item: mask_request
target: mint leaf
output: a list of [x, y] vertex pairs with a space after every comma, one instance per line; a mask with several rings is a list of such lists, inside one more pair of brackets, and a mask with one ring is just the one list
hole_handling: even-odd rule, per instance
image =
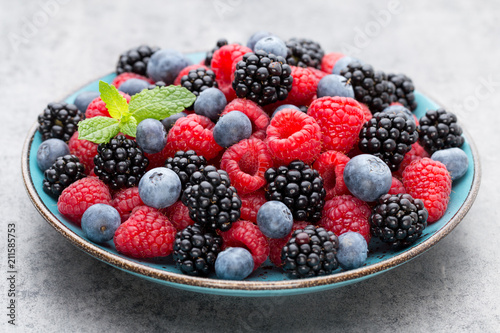
[[99, 81], [99, 90], [101, 98], [105, 103], [111, 117], [117, 119], [121, 119], [122, 115], [128, 112], [128, 104], [126, 100], [118, 91], [115, 87], [103, 81]]
[[96, 143], [104, 143], [108, 141], [119, 133], [119, 120], [112, 118], [99, 116], [87, 119], [78, 123], [78, 130], [79, 134], [78, 138], [90, 141]]
[[143, 119], [151, 118], [161, 120], [179, 112], [192, 105], [196, 98], [196, 96], [184, 87], [171, 85], [166, 87], [157, 87], [151, 90], [144, 90], [132, 97], [129, 103], [129, 113], [136, 119], [139, 124]]
[[133, 117], [123, 117], [119, 125], [119, 131], [123, 133], [132, 137], [136, 137], [136, 129], [138, 124], [136, 119]]

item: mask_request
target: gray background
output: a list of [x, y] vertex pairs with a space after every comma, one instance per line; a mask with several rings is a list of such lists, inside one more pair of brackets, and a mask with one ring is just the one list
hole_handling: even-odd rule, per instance
[[[497, 331], [500, 320], [500, 296], [498, 242], [500, 236], [498, 174], [494, 166], [499, 163], [500, 45], [499, 1], [414, 1], [401, 4], [398, 11], [384, 16], [383, 27], [376, 20], [381, 10], [388, 13], [388, 1], [253, 1], [231, 0], [203, 1], [78, 1], [66, 0], [14, 1], [0, 0], [0, 99], [1, 103], [0, 232], [0, 331], [14, 330], [7, 323], [6, 245], [7, 223], [15, 222], [17, 227], [18, 305], [17, 330], [47, 332], [147, 331], [188, 332], [280, 331], [293, 332], [313, 331], [404, 331], [409, 332], [432, 331], [489, 332]], [[93, 259], [63, 239], [34, 209], [24, 190], [20, 173], [20, 152], [27, 132], [47, 103], [59, 99], [81, 85], [113, 70], [119, 54], [129, 48], [146, 42], [187, 52], [211, 49], [219, 37], [244, 43], [253, 31], [268, 29], [285, 39], [296, 36], [314, 38], [328, 51], [346, 50], [383, 70], [405, 73], [412, 77], [418, 89], [426, 91], [454, 110], [475, 140], [481, 154], [483, 182], [475, 204], [461, 224], [448, 236], [428, 252], [402, 267], [355, 285], [315, 294], [278, 298], [244, 298], [203, 295], [157, 285], [132, 276]], [[371, 27], [370, 38], [359, 32]]]

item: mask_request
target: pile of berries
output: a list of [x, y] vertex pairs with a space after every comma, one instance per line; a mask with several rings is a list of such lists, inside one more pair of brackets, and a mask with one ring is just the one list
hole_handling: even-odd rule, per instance
[[325, 53], [317, 41], [295, 37], [286, 41], [262, 30], [250, 37], [246, 46], [220, 39], [201, 63], [195, 64], [178, 51], [144, 46], [129, 50], [118, 57], [117, 76], [111, 84], [100, 82], [99, 91], [81, 93], [73, 104], [50, 103], [38, 117], [42, 142], [37, 153], [37, 163], [44, 173], [43, 190], [56, 199], [59, 212], [81, 228], [91, 242], [112, 244], [121, 254], [134, 258], [160, 258], [172, 255], [179, 271], [192, 276], [216, 276], [222, 279], [245, 279], [268, 259], [292, 278], [313, 277], [361, 267], [366, 262], [372, 238], [398, 249], [413, 245], [421, 236], [427, 225], [440, 219], [446, 212], [453, 181], [466, 173], [469, 162], [461, 147], [465, 141], [455, 115], [443, 109], [429, 111], [418, 121], [412, 112], [418, 107], [412, 80], [404, 74], [386, 74], [359, 60], [337, 53]]

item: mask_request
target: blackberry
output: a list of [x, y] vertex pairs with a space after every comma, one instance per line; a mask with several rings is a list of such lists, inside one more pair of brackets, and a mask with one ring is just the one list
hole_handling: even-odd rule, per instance
[[413, 143], [417, 142], [419, 137], [416, 124], [413, 119], [408, 118], [403, 115], [397, 113], [381, 112], [376, 112], [369, 121], [365, 122], [359, 134], [359, 147], [362, 152], [371, 154], [383, 160], [389, 167], [393, 171], [397, 171], [406, 153], [410, 151]]
[[323, 184], [323, 180], [317, 170], [312, 169], [302, 161], [299, 160], [291, 162], [288, 166], [281, 166], [277, 168], [270, 168], [265, 173], [265, 178], [268, 183], [266, 190], [266, 198], [268, 201], [275, 200], [283, 202], [291, 211], [295, 220], [304, 221], [316, 222], [320, 220], [326, 194]]
[[147, 77], [146, 71], [148, 62], [150, 58], [155, 52], [160, 49], [157, 47], [152, 47], [145, 45], [141, 45], [141, 46], [131, 49], [121, 54], [119, 60], [117, 64], [116, 71], [117, 75], [121, 74], [125, 72], [131, 72], [139, 74]]
[[158, 81], [153, 84], [149, 85], [148, 90], [151, 90], [156, 88], [157, 87], [165, 87], [166, 85], [167, 84], [163, 81]]
[[388, 74], [387, 79], [394, 84], [395, 88], [395, 102], [398, 102], [411, 111], [414, 111], [417, 107], [417, 103], [415, 99], [414, 92], [415, 89], [412, 80], [404, 74]]
[[372, 235], [396, 248], [410, 245], [420, 236], [427, 225], [428, 212], [425, 208], [421, 199], [414, 199], [410, 194], [396, 194], [398, 195], [385, 194], [378, 199], [377, 206], [373, 208], [372, 213], [369, 219]]
[[112, 190], [118, 190], [124, 187], [130, 187], [137, 186], [141, 177], [144, 175], [149, 162], [143, 151], [134, 140], [128, 139], [123, 135], [118, 135], [107, 143], [98, 144], [97, 150], [98, 154], [94, 158], [95, 165], [94, 170], [95, 174], [104, 182], [109, 185]]
[[60, 103], [49, 103], [42, 113], [38, 117], [39, 128], [38, 129], [42, 136], [42, 140], [44, 141], [51, 138], [61, 139], [67, 143], [71, 137], [78, 129], [77, 124], [86, 117], [84, 115], [75, 105], [62, 102]]
[[182, 187], [184, 190], [191, 176], [194, 172], [204, 168], [207, 163], [206, 159], [202, 156], [198, 156], [193, 150], [185, 151], [177, 151], [173, 157], [169, 157], [166, 162], [165, 167], [170, 169], [174, 171], [179, 177], [181, 181]]
[[293, 78], [291, 75], [291, 68], [283, 57], [268, 53], [262, 50], [253, 53], [248, 53], [243, 56], [242, 60], [237, 63], [232, 85], [238, 97], [250, 99], [260, 105], [264, 105], [273, 103], [279, 100], [285, 100], [292, 87]]
[[231, 227], [232, 223], [239, 219], [241, 211], [241, 200], [238, 195], [236, 189], [230, 185], [230, 181], [227, 172], [216, 168], [210, 165], [192, 174], [188, 183], [187, 183], [181, 199], [184, 205], [188, 207], [190, 216], [192, 220], [199, 223], [203, 226], [215, 230], [228, 231]]
[[396, 89], [394, 84], [390, 81], [388, 81], [385, 73], [380, 71], [375, 71], [371, 65], [361, 63], [357, 61], [353, 61], [347, 65], [347, 67], [341, 70], [340, 75], [344, 76], [353, 87], [356, 100], [367, 105], [371, 112], [374, 113], [382, 111], [392, 103], [396, 101], [396, 97], [394, 94]]
[[457, 123], [457, 118], [454, 113], [448, 112], [441, 108], [436, 110], [429, 110], [419, 121], [420, 143], [430, 155], [431, 154], [438, 150], [455, 147], [461, 147], [464, 142], [463, 132], [461, 127]]
[[205, 66], [210, 67], [214, 52], [221, 48], [223, 46], [228, 45], [228, 41], [226, 39], [222, 38], [218, 40], [216, 44], [216, 47], [206, 53], [205, 61], [204, 62]]
[[301, 39], [293, 38], [286, 42], [287, 50], [287, 55], [286, 59], [288, 64], [293, 66], [306, 67], [313, 67], [317, 69], [321, 69], [321, 62], [324, 55], [325, 54], [319, 43], [309, 39]]
[[216, 259], [221, 250], [222, 242], [222, 238], [215, 233], [209, 232], [204, 232], [202, 226], [195, 224], [187, 227], [181, 231], [177, 232], [173, 247], [173, 258], [177, 267], [185, 274], [193, 276], [206, 276], [211, 272], [213, 272]]
[[333, 270], [337, 269], [339, 264], [336, 256], [339, 245], [338, 237], [332, 232], [320, 227], [316, 227], [312, 225], [308, 225], [303, 229], [299, 229], [294, 232], [291, 238], [282, 249], [281, 253], [281, 257], [283, 264], [283, 268], [290, 278], [306, 278], [331, 274]]
[[66, 188], [74, 182], [78, 180], [86, 177], [84, 165], [79, 161], [78, 157], [71, 155], [66, 155], [57, 158], [53, 165], [44, 172], [43, 190], [50, 195], [55, 197], [59, 197], [65, 188]]
[[[219, 86], [215, 80], [215, 74], [212, 70], [208, 70], [201, 67], [194, 70], [190, 70], [188, 74], [183, 76], [181, 79], [181, 86], [187, 89], [193, 93], [197, 98], [201, 92], [209, 88], [213, 87], [217, 88]], [[192, 109], [192, 105], [190, 108]]]

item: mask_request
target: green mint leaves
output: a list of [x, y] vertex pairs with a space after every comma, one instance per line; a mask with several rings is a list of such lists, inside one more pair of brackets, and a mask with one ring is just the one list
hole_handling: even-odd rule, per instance
[[101, 98], [105, 103], [111, 117], [95, 117], [79, 122], [78, 126], [79, 138], [96, 143], [106, 143], [120, 132], [132, 137], [136, 137], [136, 129], [138, 124], [145, 119], [150, 118], [161, 120], [182, 111], [194, 103], [196, 96], [185, 88], [178, 86], [157, 87], [151, 90], [144, 90], [131, 98], [130, 103], [121, 95], [115, 87], [105, 82], [99, 81], [99, 88]]

